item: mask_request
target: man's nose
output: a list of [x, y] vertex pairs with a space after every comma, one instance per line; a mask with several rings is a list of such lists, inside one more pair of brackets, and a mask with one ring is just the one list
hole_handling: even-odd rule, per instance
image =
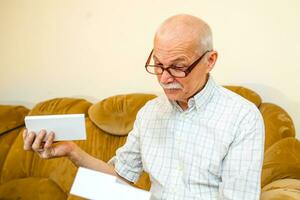
[[164, 83], [169, 83], [174, 81], [174, 77], [170, 75], [170, 73], [166, 70], [165, 69], [161, 75], [160, 80], [160, 82], [166, 84]]

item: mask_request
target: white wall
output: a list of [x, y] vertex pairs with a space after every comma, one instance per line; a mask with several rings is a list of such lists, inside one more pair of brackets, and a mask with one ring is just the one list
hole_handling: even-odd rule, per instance
[[300, 139], [300, 107], [299, 78], [300, 26], [299, 17], [300, 1], [296, 0], [263, 0], [253, 0], [249, 1], [231, 0], [223, 1], [199, 0], [179, 1], [181, 0], [148, 1], [142, 0], [112, 1], [56, 0], [18, 0], [0, 0], [0, 104], [21, 104], [31, 107], [38, 102], [51, 98], [67, 96], [76, 97], [83, 97], [93, 102], [112, 95], [136, 92], [148, 92], [161, 93], [160, 88], [154, 77], [147, 74], [144, 69], [144, 63], [152, 47], [152, 38], [157, 27], [165, 18], [178, 13], [189, 13], [202, 18], [210, 24], [214, 33], [215, 48], [219, 53], [219, 59], [213, 73], [215, 80], [221, 84], [243, 85], [257, 91], [265, 101], [276, 103], [286, 109], [294, 120]]

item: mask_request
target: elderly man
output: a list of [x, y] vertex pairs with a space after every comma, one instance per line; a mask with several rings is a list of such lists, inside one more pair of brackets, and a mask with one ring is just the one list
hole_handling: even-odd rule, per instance
[[66, 156], [77, 165], [100, 171], [118, 176], [130, 182], [136, 182], [143, 170], [149, 173], [151, 181], [151, 192], [154, 199], [202, 199], [206, 200], [219, 199], [232, 199], [241, 200], [259, 199], [260, 193], [260, 177], [263, 157], [264, 135], [264, 129], [262, 117], [256, 107], [248, 101], [216, 84], [209, 73], [213, 68], [217, 59], [217, 52], [213, 50], [211, 30], [205, 22], [193, 16], [187, 15], [176, 15], [166, 20], [157, 30], [154, 41], [154, 47], [150, 54], [145, 67], [148, 72], [156, 76], [164, 91], [165, 95], [150, 101], [139, 111], [133, 129], [129, 135], [124, 146], [118, 149], [115, 156], [109, 164], [90, 156], [72, 142], [62, 142], [53, 144], [54, 133], [48, 134], [46, 142], [42, 144], [43, 138], [47, 135], [43, 129], [39, 134], [24, 132], [24, 149], [37, 151], [43, 158]]

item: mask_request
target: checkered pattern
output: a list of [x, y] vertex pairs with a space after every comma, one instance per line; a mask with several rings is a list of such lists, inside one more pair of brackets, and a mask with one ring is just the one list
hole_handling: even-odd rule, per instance
[[193, 199], [201, 199], [205, 200], [222, 199], [250, 200], [259, 199], [260, 193], [260, 178], [263, 159], [264, 135], [263, 120], [256, 106], [238, 95], [220, 86], [216, 85], [211, 76], [204, 89], [188, 101], [189, 109], [184, 111], [174, 102], [170, 102], [164, 95], [148, 102], [139, 112], [133, 128], [124, 146], [118, 149], [113, 161], [117, 173], [129, 181], [136, 182], [143, 170], [149, 173], [151, 181], [151, 192], [154, 199], [182, 200]]

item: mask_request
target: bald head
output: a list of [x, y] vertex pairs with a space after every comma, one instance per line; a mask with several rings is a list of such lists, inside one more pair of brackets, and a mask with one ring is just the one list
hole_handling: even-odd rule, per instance
[[212, 33], [210, 28], [207, 23], [200, 19], [196, 17], [189, 15], [182, 14], [180, 15], [176, 15], [171, 17], [164, 21], [158, 29], [155, 35], [154, 44], [158, 41], [172, 44], [175, 43], [194, 43], [196, 46], [196, 50], [200, 52], [213, 49], [212, 40]]

